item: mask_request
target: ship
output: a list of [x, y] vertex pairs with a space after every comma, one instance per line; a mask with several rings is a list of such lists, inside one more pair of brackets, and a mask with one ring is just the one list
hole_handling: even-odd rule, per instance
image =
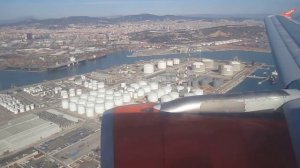
[[269, 79], [272, 84], [276, 84], [278, 81], [278, 73], [276, 70], [272, 72]]

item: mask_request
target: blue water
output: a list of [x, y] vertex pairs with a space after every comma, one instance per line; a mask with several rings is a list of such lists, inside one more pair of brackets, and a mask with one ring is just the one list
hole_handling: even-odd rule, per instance
[[[118, 66], [124, 64], [131, 64], [139, 61], [146, 60], [158, 59], [167, 58], [180, 58], [189, 57], [186, 55], [182, 55], [178, 54], [174, 55], [159, 56], [139, 57], [127, 57], [130, 53], [125, 51], [106, 56], [96, 60], [83, 63], [71, 68], [58, 69], [53, 71], [37, 72], [30, 72], [19, 70], [14, 71], [10, 71], [4, 70], [0, 71], [0, 90], [9, 89], [12, 85], [17, 86], [22, 86], [36, 83], [41, 82], [47, 80], [52, 80], [70, 76], [82, 74], [94, 71], [98, 69], [104, 69], [109, 68], [113, 66]], [[250, 62], [253, 60], [256, 62], [261, 62], [273, 65], [274, 63], [273, 59], [270, 53], [251, 52], [243, 51], [221, 51], [219, 52], [202, 52], [201, 57], [223, 60], [233, 59], [238, 56], [238, 60]], [[243, 84], [232, 90], [235, 92], [243, 91], [264, 90], [273, 90], [281, 87], [279, 85], [272, 85], [268, 82], [265, 82], [261, 85], [257, 85], [257, 80], [247, 79]], [[198, 57], [201, 55], [199, 53], [195, 53], [190, 56], [193, 57]]]

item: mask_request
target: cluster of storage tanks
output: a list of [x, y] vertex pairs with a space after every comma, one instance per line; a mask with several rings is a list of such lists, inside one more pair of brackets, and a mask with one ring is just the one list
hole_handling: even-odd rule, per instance
[[[76, 80], [75, 79], [75, 84], [78, 85], [84, 86], [84, 87], [89, 89], [96, 90], [100, 88], [104, 88], [105, 85], [104, 82], [98, 82], [97, 80], [87, 79], [86, 78], [84, 75], [81, 75], [81, 78]], [[81, 93], [81, 90], [80, 91]]]
[[[180, 59], [178, 58], [173, 58], [175, 59], [162, 60], [158, 61], [156, 65], [155, 65], [151, 63], [144, 64], [143, 70], [144, 74], [151, 74], [155, 72], [156, 66], [158, 70], [163, 70], [167, 68], [167, 67], [171, 67], [175, 65], [179, 65], [180, 63]], [[206, 71], [208, 69], [215, 69], [215, 64], [214, 60], [210, 59], [203, 58], [202, 61], [193, 62], [192, 65], [192, 70], [194, 70], [196, 72], [202, 73]], [[241, 70], [241, 63], [237, 61], [232, 61], [228, 64], [225, 64], [220, 66], [219, 71], [220, 69], [220, 74], [224, 76], [231, 76], [236, 72]]]
[[0, 94], [0, 105], [2, 106], [11, 112], [13, 112], [15, 114], [21, 113], [32, 110], [35, 108], [34, 104], [26, 105], [20, 102], [19, 100], [12, 96], [5, 94]]
[[[219, 70], [221, 75], [226, 76], [231, 76], [235, 74], [233, 73], [240, 71], [241, 69], [241, 63], [237, 61], [232, 61], [228, 64], [226, 64], [220, 65], [220, 66]], [[206, 69], [215, 69], [214, 60], [210, 59], [202, 59], [202, 61], [200, 62], [194, 62], [192, 65], [192, 69], [197, 72], [201, 72], [202, 73], [206, 71]]]
[[180, 63], [180, 59], [178, 58], [174, 58], [174, 59], [162, 60], [158, 61], [156, 65], [155, 65], [151, 63], [144, 64], [143, 70], [144, 74], [151, 74], [155, 72], [155, 71], [156, 66], [158, 70], [163, 70], [167, 68], [167, 67], [171, 67], [175, 65], [179, 65]]
[[203, 95], [203, 90], [198, 89], [192, 90], [183, 86], [172, 87], [165, 85], [161, 85], [157, 82], [138, 81], [140, 82], [128, 84], [121, 82], [119, 89], [107, 89], [104, 85], [96, 90], [93, 90], [88, 93], [83, 94], [81, 89], [69, 89], [69, 91], [63, 90], [61, 91], [62, 103], [62, 108], [88, 117], [93, 117], [97, 115], [101, 115], [105, 111], [112, 108], [119, 106], [131, 104], [138, 102], [151, 102], [155, 103], [160, 101], [161, 103], [166, 102], [185, 96], [199, 95]]
[[38, 93], [42, 91], [43, 91], [43, 89], [41, 85], [37, 85], [39, 86], [32, 87], [24, 88], [23, 91], [31, 95]]
[[38, 96], [36, 95], [45, 96], [47, 94], [51, 93], [58, 94], [62, 88], [60, 87], [56, 87], [53, 89], [46, 88], [46, 90], [42, 85], [39, 85], [31, 87], [23, 88], [23, 91], [33, 96]]

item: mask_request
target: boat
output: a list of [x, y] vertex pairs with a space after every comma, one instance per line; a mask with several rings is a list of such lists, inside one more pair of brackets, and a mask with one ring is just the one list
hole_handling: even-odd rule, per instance
[[269, 79], [270, 80], [272, 84], [276, 84], [278, 81], [278, 73], [276, 70], [272, 72]]

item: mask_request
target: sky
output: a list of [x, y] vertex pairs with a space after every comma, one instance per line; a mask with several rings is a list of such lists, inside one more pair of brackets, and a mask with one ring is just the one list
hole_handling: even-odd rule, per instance
[[73, 16], [110, 16], [123, 15], [147, 13], [161, 15], [171, 14], [176, 15], [208, 14], [278, 14], [293, 7], [300, 9], [300, 0], [0, 0], [0, 20], [6, 20], [28, 16], [32, 16], [39, 19], [64, 17]]

